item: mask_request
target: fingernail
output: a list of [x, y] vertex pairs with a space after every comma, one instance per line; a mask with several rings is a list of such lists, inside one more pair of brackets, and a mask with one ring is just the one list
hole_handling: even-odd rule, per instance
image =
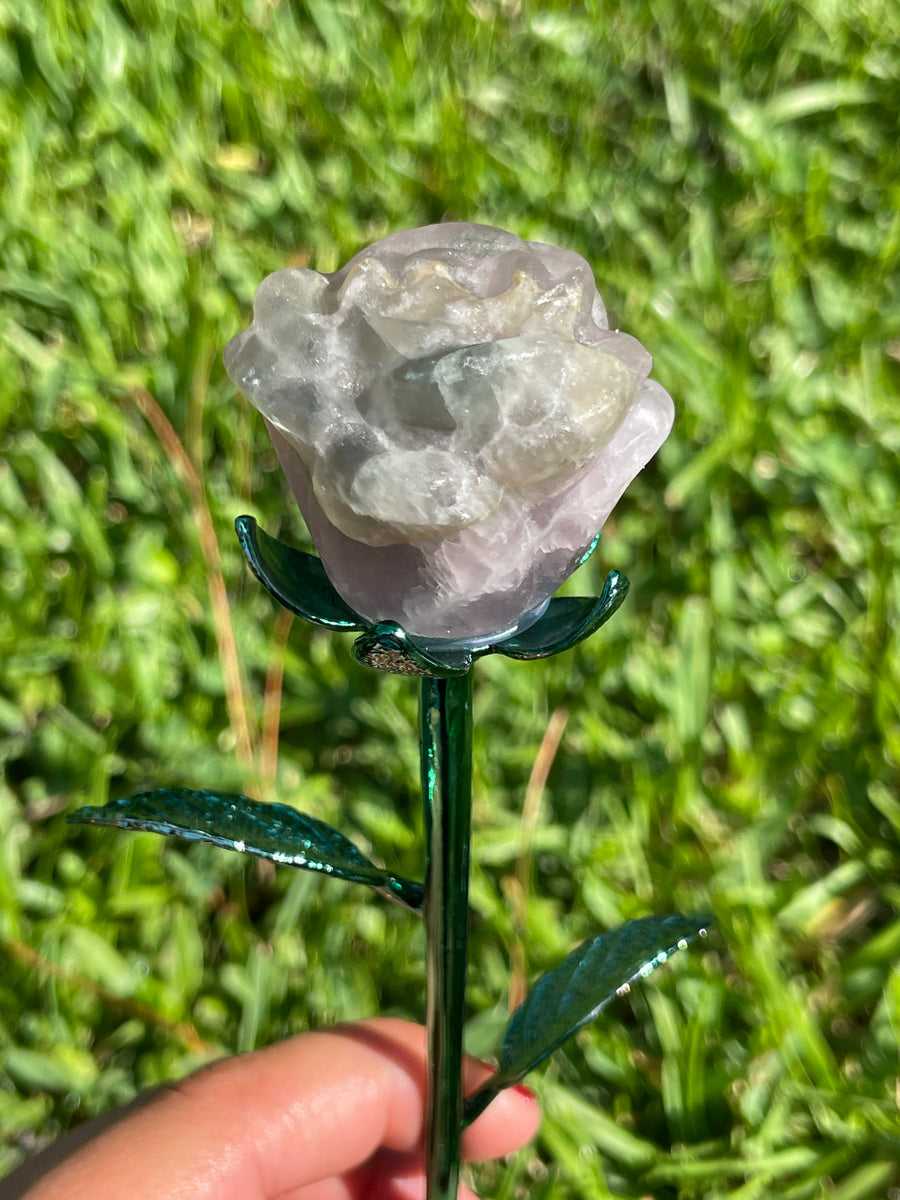
[[528, 1101], [533, 1103], [537, 1101], [537, 1095], [532, 1089], [523, 1083], [519, 1083], [513, 1086], [513, 1091]]

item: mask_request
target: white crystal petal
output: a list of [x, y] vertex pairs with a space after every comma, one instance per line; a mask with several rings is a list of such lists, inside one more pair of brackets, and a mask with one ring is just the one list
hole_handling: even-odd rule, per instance
[[620, 423], [634, 394], [637, 381], [632, 371], [617, 358], [601, 349], [557, 341], [519, 338], [495, 344], [484, 370], [493, 378], [502, 422], [496, 434], [485, 448], [482, 459], [502, 485], [524, 490], [539, 482], [572, 474], [598, 453]]
[[[418, 541], [439, 535], [451, 534], [469, 525], [484, 521], [499, 502], [503, 492], [491, 480], [451, 453], [434, 449], [418, 451], [391, 451], [368, 459], [355, 475], [350, 493], [350, 501], [355, 513], [383, 526], [386, 532], [384, 542]], [[344, 527], [349, 536], [360, 536], [355, 529]]]
[[635, 401], [608, 444], [588, 469], [567, 493], [547, 526], [546, 546], [570, 547], [576, 561], [595, 533], [602, 528], [625, 489], [656, 453], [671, 430], [674, 418], [674, 405], [668, 393], [655, 381], [647, 380], [643, 384]]

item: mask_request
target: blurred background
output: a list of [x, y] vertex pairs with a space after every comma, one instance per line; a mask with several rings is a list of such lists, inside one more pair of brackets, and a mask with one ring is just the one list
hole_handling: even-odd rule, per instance
[[653, 912], [715, 910], [721, 932], [616, 1006], [533, 1078], [547, 1114], [538, 1142], [506, 1165], [476, 1171], [484, 1197], [895, 1200], [900, 1194], [898, 1091], [900, 832], [898, 695], [900, 367], [900, 10], [892, 1], [539, 3], [534, 0], [79, 0], [0, 0], [0, 1175], [81, 1121], [215, 1056], [351, 1017], [423, 1014], [423, 933], [414, 919], [365, 890], [146, 835], [65, 826], [66, 811], [162, 784], [257, 790], [335, 824], [377, 858], [413, 875], [422, 871], [414, 682], [357, 668], [347, 638], [288, 621], [243, 567], [231, 524], [244, 511], [284, 540], [309, 545], [260, 421], [223, 375], [221, 348], [245, 324], [262, 275], [289, 262], [328, 271], [386, 232], [452, 217], [489, 223], [582, 252], [592, 264], [614, 322], [646, 343], [679, 411], [673, 436], [621, 502], [594, 557], [565, 587], [572, 594], [594, 593], [613, 566], [633, 581], [626, 607], [592, 641], [541, 665], [486, 659], [477, 669], [469, 1047], [482, 1056], [496, 1049], [511, 995], [595, 931]]

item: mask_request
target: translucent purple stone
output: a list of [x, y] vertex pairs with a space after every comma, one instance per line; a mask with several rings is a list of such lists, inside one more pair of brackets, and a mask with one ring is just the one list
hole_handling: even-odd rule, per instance
[[411, 633], [427, 639], [480, 643], [523, 626], [575, 567], [630, 481], [655, 453], [672, 427], [673, 405], [665, 390], [647, 378], [652, 358], [634, 338], [611, 330], [589, 266], [579, 255], [486, 226], [452, 222], [391, 235], [363, 251], [331, 276], [294, 268], [274, 272], [258, 288], [252, 325], [227, 345], [224, 363], [233, 381], [262, 414], [328, 575], [343, 598], [367, 619], [397, 621]]

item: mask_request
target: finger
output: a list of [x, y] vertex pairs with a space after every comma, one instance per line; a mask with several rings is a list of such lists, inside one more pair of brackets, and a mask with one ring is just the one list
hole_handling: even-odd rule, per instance
[[81, 1150], [43, 1181], [28, 1200], [119, 1200], [125, 1180], [132, 1200], [214, 1200], [267, 1200], [361, 1164], [382, 1144], [411, 1149], [421, 1134], [423, 1076], [421, 1031], [401, 1021], [367, 1021], [327, 1032], [310, 1033], [250, 1054], [223, 1060], [183, 1080], [138, 1115], [129, 1118]]
[[469, 1161], [482, 1161], [503, 1156], [520, 1148], [534, 1137], [540, 1124], [541, 1114], [535, 1093], [522, 1085], [502, 1091], [464, 1133], [462, 1141], [463, 1157]]
[[[390, 1200], [426, 1200], [426, 1179], [421, 1153], [408, 1154], [392, 1151], [379, 1151], [370, 1163], [347, 1175], [303, 1187], [277, 1200]], [[458, 1200], [478, 1200], [477, 1195], [461, 1182], [458, 1192]]]
[[[377, 1196], [379, 1200], [425, 1200], [426, 1186], [422, 1147], [411, 1154], [383, 1149], [357, 1170], [304, 1187], [278, 1200], [369, 1200]], [[501, 1093], [463, 1136], [463, 1158], [477, 1161], [501, 1156], [520, 1148], [536, 1133], [541, 1117], [535, 1094], [521, 1084], [519, 1088]], [[464, 1062], [464, 1093], [472, 1092], [493, 1073], [493, 1067], [468, 1057]], [[464, 1184], [460, 1184], [458, 1200], [478, 1200], [477, 1196]], [[412, 1025], [414, 1044], [424, 1037], [424, 1031]]]
[[[129, 1118], [80, 1151], [40, 1183], [28, 1200], [119, 1200], [124, 1179], [132, 1200], [187, 1200], [207, 1196], [220, 1200], [269, 1200], [361, 1165], [381, 1146], [408, 1152], [420, 1147], [424, 1117], [425, 1035], [422, 1027], [395, 1020], [380, 1019], [305, 1035], [251, 1054], [228, 1059], [189, 1078], [141, 1112]], [[522, 1098], [503, 1105], [493, 1103], [472, 1129], [465, 1148], [479, 1157], [502, 1153], [526, 1140], [536, 1126], [535, 1106]], [[485, 1067], [469, 1062], [466, 1075], [475, 1082], [484, 1075]]]

